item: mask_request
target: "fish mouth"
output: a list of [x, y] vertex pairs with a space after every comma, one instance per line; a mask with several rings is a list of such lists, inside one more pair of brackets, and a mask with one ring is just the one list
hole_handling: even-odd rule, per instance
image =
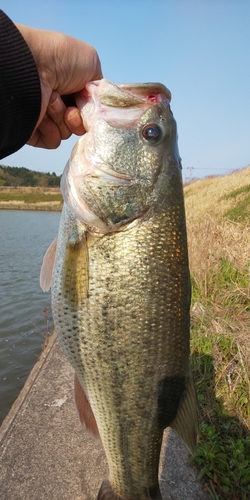
[[[136, 83], [114, 84], [105, 78], [87, 83], [84, 90], [78, 94], [77, 99], [81, 101], [81, 96], [86, 99], [93, 98], [94, 95], [98, 96], [99, 101], [106, 105], [114, 107], [118, 106], [121, 107], [129, 107], [142, 104], [146, 102], [151, 103], [163, 102], [165, 100], [171, 101], [171, 92], [162, 83]], [[82, 107], [80, 101], [78, 107]]]
[[97, 91], [99, 98], [99, 100], [102, 104], [113, 107], [129, 107], [141, 105], [148, 103], [152, 104], [153, 103], [162, 102], [167, 99], [169, 102], [171, 99], [171, 93], [163, 84], [157, 83], [130, 83], [118, 85], [112, 83], [105, 79], [102, 80], [91, 82], [86, 85], [87, 91], [92, 95], [93, 89], [93, 85]]
[[[85, 88], [81, 95], [77, 97], [77, 104], [81, 111], [83, 122], [86, 132], [90, 131], [91, 127], [102, 120], [112, 127], [119, 128], [126, 128], [133, 127], [141, 116], [148, 109], [157, 104], [161, 103], [167, 106], [171, 99], [171, 93], [162, 83], [127, 83], [118, 85], [112, 83], [106, 79], [102, 79], [87, 83]], [[82, 152], [85, 174], [94, 178], [98, 177], [122, 184], [128, 184], [132, 182], [139, 182], [144, 185], [148, 186], [152, 183], [152, 179], [139, 175], [134, 176], [123, 172], [117, 172], [104, 160], [99, 155], [93, 154], [90, 162], [88, 158], [87, 148]], [[86, 147], [88, 139], [84, 143]]]
[[162, 83], [129, 83], [117, 85], [112, 83], [106, 79], [102, 79], [87, 83], [85, 89], [76, 96], [76, 102], [78, 107], [81, 111], [84, 126], [87, 133], [89, 129], [96, 113], [102, 114], [110, 125], [115, 126], [122, 120], [125, 125], [130, 125], [135, 123], [135, 122], [145, 110], [155, 104], [162, 103], [169, 104], [171, 100], [171, 93]]
[[127, 84], [122, 84], [118, 86], [122, 91], [128, 93], [133, 96], [139, 98], [145, 102], [152, 104], [154, 103], [163, 102], [167, 100], [169, 103], [171, 100], [171, 92], [163, 84], [159, 83], [125, 83]]

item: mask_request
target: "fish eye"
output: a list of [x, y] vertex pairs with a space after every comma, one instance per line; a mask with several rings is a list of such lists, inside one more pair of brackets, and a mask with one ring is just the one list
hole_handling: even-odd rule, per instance
[[142, 134], [145, 139], [150, 142], [155, 142], [155, 141], [160, 139], [162, 134], [162, 132], [160, 128], [157, 124], [148, 124], [144, 126], [142, 130]]

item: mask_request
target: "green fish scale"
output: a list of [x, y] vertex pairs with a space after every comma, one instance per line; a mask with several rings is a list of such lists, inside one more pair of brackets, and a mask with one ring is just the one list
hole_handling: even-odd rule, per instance
[[[59, 264], [55, 267], [52, 301], [55, 327], [64, 350], [76, 371], [94, 412], [108, 461], [110, 474], [110, 483], [117, 494], [125, 498], [141, 499], [148, 498], [147, 490], [156, 488], [158, 484], [158, 463], [163, 430], [165, 426], [170, 424], [177, 411], [182, 394], [178, 381], [188, 376], [189, 340], [189, 323], [187, 297], [188, 291], [188, 270], [184, 210], [182, 203], [153, 216], [150, 220], [138, 224], [125, 231], [102, 237], [89, 247], [88, 258], [89, 279], [88, 284], [88, 297], [80, 305], [74, 286], [72, 270], [63, 268], [63, 255], [67, 242], [61, 241], [58, 257]], [[166, 406], [163, 425], [159, 418], [159, 399], [161, 395], [161, 381], [172, 380], [172, 392], [179, 395], [174, 408]], [[86, 270], [83, 263], [83, 275]]]

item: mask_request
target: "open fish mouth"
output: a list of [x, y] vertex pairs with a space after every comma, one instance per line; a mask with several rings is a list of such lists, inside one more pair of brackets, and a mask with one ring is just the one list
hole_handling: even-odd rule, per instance
[[[119, 119], [119, 124], [134, 125], [135, 122], [145, 110], [153, 104], [162, 103], [168, 105], [171, 100], [171, 93], [165, 86], [159, 83], [151, 83], [125, 84], [117, 85], [112, 83], [105, 79], [87, 83], [86, 88], [75, 98], [78, 106], [81, 111], [84, 126], [87, 132], [94, 117], [94, 113], [101, 113], [109, 124], [116, 127]], [[111, 111], [109, 108], [113, 108]]]
[[105, 79], [102, 80], [91, 82], [86, 85], [86, 89], [88, 97], [92, 97], [94, 89], [96, 95], [97, 93], [100, 102], [105, 105], [115, 107], [128, 107], [142, 105], [146, 103], [158, 102], [162, 102], [167, 99], [170, 103], [171, 97], [171, 93], [165, 86], [159, 83], [140, 83], [136, 84], [134, 83], [130, 84], [130, 83], [118, 85], [112, 83]]

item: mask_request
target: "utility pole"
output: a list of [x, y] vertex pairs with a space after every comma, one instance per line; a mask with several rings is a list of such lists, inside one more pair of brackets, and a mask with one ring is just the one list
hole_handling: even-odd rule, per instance
[[193, 168], [194, 167], [190, 166], [186, 168], [190, 169], [189, 170], [189, 177], [191, 181], [192, 178], [192, 172]]

